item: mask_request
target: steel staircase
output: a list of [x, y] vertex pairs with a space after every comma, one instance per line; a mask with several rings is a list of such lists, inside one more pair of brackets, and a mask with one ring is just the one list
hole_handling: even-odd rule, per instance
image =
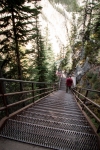
[[61, 80], [60, 86], [60, 90], [66, 91], [66, 83], [65, 85], [66, 81], [66, 77], [65, 74], [63, 74]]
[[[73, 95], [65, 92], [64, 85], [62, 89], [51, 94], [47, 97], [36, 103], [31, 107], [19, 114], [13, 118], [8, 120], [0, 133], [0, 136], [11, 139], [27, 143], [34, 144], [41, 146], [48, 147], [52, 149], [63, 150], [99, 150], [97, 138], [92, 129], [89, 125], [86, 119], [77, 105], [76, 101], [74, 99]], [[62, 77], [62, 83], [65, 84], [64, 80]]]

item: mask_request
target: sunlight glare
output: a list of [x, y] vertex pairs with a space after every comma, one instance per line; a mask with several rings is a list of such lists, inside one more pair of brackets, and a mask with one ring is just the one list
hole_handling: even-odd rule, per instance
[[29, 42], [26, 46], [27, 49], [31, 49], [32, 48], [32, 44], [30, 43]]

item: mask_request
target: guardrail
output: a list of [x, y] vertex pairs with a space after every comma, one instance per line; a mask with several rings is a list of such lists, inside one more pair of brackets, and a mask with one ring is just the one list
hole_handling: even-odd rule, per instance
[[45, 97], [54, 91], [58, 89], [58, 83], [54, 83], [38, 82], [26, 81], [20, 80], [16, 80], [10, 79], [0, 78], [0, 120], [1, 118], [0, 124], [0, 128], [6, 120], [11, 117], [12, 117], [18, 113], [22, 111], [32, 105], [37, 101], [44, 98]]
[[97, 131], [95, 132], [100, 133], [100, 105], [98, 104], [94, 101], [92, 101], [94, 100], [90, 98], [91, 92], [94, 93], [95, 93], [99, 96], [97, 97], [100, 97], [100, 91], [88, 89], [77, 87], [76, 87], [72, 89], [73, 93], [74, 94], [77, 101], [81, 107], [83, 109], [81, 110], [87, 113], [85, 114], [89, 113], [97, 122], [98, 124]]

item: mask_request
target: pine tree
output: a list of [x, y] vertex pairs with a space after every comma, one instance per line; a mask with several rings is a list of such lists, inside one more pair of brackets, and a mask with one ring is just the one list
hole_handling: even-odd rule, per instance
[[50, 35], [48, 27], [48, 24], [47, 27], [45, 29], [44, 38], [45, 50], [46, 56], [46, 60], [48, 71], [48, 77], [47, 77], [49, 82], [52, 82], [52, 70], [53, 68], [52, 67], [55, 61], [54, 54], [53, 49], [52, 51], [52, 46], [50, 42]]
[[[2, 46], [1, 45], [0, 53], [1, 51], [1, 56], [5, 55], [5, 57], [4, 61], [7, 62], [2, 64], [6, 64], [2, 66], [10, 68], [10, 64], [13, 63], [12, 59], [14, 60], [17, 67], [17, 72], [14, 72], [15, 75], [16, 73], [16, 78], [21, 79], [23, 78], [22, 71], [21, 56], [20, 47], [21, 45], [25, 45], [29, 40], [32, 40], [33, 36], [33, 35], [36, 30], [34, 27], [33, 30], [30, 26], [30, 25], [34, 25], [33, 17], [35, 21], [35, 16], [41, 12], [35, 8], [30, 8], [30, 7], [25, 5], [26, 0], [21, 0], [23, 1], [17, 0], [19, 1], [11, 0], [4, 0], [6, 1], [1, 0], [0, 5], [1, 3], [1, 7], [0, 11], [1, 17], [0, 19], [1, 23], [0, 28], [1, 26], [1, 32], [2, 38], [1, 42], [0, 42]], [[12, 64], [12, 71], [14, 66]], [[5, 72], [7, 72], [6, 70]]]

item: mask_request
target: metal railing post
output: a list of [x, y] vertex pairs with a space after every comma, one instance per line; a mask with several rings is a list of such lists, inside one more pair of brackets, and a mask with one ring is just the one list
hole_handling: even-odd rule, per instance
[[99, 126], [97, 130], [97, 133], [100, 133], [100, 123]]
[[[80, 87], [78, 92], [81, 93], [81, 89]], [[77, 95], [78, 97], [79, 99], [79, 94]]]
[[32, 90], [33, 100], [33, 104], [34, 102], [34, 83], [32, 83], [32, 88], [33, 92]]
[[[23, 84], [20, 80], [19, 85], [20, 83], [20, 91], [23, 91]], [[24, 99], [24, 95], [22, 93], [20, 98], [21, 100], [23, 96]], [[25, 101], [23, 104], [23, 107], [25, 107]]]
[[44, 82], [44, 94], [42, 95], [46, 96], [46, 93], [45, 95], [46, 91], [46, 84]]
[[55, 91], [55, 84], [53, 84], [53, 91]]
[[[86, 97], [88, 96], [88, 91], [87, 89], [85, 96]], [[83, 102], [85, 105], [86, 99], [86, 98], [85, 98]], [[82, 110], [84, 110], [84, 104], [82, 107]]]
[[5, 92], [6, 94], [5, 84], [4, 86], [4, 81], [0, 81], [0, 92], [3, 96], [3, 104], [6, 108], [6, 112], [5, 110], [6, 114], [6, 116], [9, 116], [9, 112], [7, 106], [8, 102], [7, 104], [7, 97], [4, 96]]

